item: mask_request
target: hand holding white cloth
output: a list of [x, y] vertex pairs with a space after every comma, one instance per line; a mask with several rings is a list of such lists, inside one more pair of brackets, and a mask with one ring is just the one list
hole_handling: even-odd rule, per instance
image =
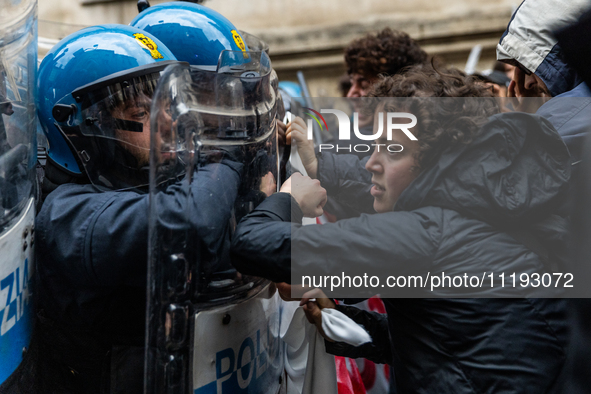
[[[285, 367], [288, 379], [287, 394], [311, 394], [316, 393], [337, 394], [337, 380], [334, 356], [326, 353], [324, 340], [315, 327], [307, 321], [302, 307], [297, 307], [297, 302], [286, 302], [282, 313], [281, 332], [281, 338], [286, 343], [285, 362]], [[356, 346], [371, 342], [371, 338], [365, 330], [351, 319], [335, 309], [322, 309], [322, 326], [325, 333], [332, 340], [346, 343]]]

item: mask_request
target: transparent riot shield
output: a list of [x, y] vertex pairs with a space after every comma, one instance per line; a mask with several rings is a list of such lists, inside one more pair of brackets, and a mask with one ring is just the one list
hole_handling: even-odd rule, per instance
[[261, 52], [263, 51], [269, 54], [269, 47], [267, 43], [259, 38], [247, 32], [240, 30], [240, 35], [246, 45], [250, 51], [257, 52]]
[[29, 343], [32, 326], [32, 309], [30, 281], [33, 274], [34, 227], [36, 183], [36, 138], [35, 93], [37, 62], [37, 2], [33, 0], [1, 0], [0, 5], [0, 383], [4, 382], [18, 366]]
[[282, 361], [279, 337], [279, 299], [273, 285], [266, 280], [239, 274], [229, 262], [229, 246], [236, 223], [268, 196], [277, 191], [278, 170], [276, 116], [277, 107], [270, 60], [265, 52], [222, 52], [217, 71], [205, 71], [185, 65], [169, 66], [162, 75], [152, 103], [151, 116], [149, 282], [149, 301], [147, 321], [146, 393], [277, 393], [281, 383]]

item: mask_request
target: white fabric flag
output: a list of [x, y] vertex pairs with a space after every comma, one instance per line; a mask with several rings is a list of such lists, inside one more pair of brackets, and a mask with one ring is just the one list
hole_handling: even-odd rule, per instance
[[[297, 302], [285, 302], [282, 314], [281, 331], [281, 338], [286, 343], [285, 366], [287, 377], [287, 394], [312, 394], [316, 393], [331, 394], [337, 394], [337, 380], [334, 356], [326, 353], [323, 337], [318, 332], [315, 326], [308, 322], [302, 307], [299, 307]], [[351, 319], [335, 309], [322, 309], [322, 327], [328, 337], [337, 342], [343, 342], [356, 346], [371, 342], [371, 338], [365, 330]]]

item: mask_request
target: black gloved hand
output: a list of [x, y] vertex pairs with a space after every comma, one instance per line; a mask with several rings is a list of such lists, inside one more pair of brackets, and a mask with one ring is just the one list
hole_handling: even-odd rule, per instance
[[242, 179], [246, 159], [245, 147], [241, 145], [237, 146], [221, 146], [203, 147], [200, 152], [199, 161], [199, 167], [214, 163], [219, 163], [227, 165], [236, 171]]
[[211, 163], [219, 163], [225, 160], [233, 161], [234, 162], [243, 164], [245, 159], [245, 147], [240, 145], [238, 146], [219, 146], [205, 147], [201, 148], [199, 164], [203, 165]]

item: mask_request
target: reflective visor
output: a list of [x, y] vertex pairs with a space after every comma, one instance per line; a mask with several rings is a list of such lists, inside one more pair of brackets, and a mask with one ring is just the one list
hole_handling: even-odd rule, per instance
[[144, 129], [135, 114], [133, 119], [129, 117], [130, 107], [146, 107], [149, 113], [150, 102], [161, 73], [167, 65], [179, 63], [175, 61], [165, 61], [142, 66], [107, 76], [75, 90], [61, 99], [53, 108], [53, 115], [58, 124], [70, 127], [80, 127], [80, 131], [85, 135], [114, 138], [114, 131], [118, 128], [129, 131], [140, 132]]
[[121, 131], [139, 133], [146, 129], [149, 133], [149, 119], [150, 109], [153, 93], [158, 82], [159, 74], [151, 74], [131, 79], [124, 85], [119, 84], [101, 89], [97, 94], [89, 94], [85, 97], [92, 100], [85, 100], [81, 115], [80, 131], [83, 135], [117, 139]]
[[150, 141], [150, 110], [153, 96], [162, 71], [169, 65], [179, 63], [179, 61], [154, 63], [111, 75], [79, 88], [61, 100], [54, 108], [53, 113], [58, 125], [77, 151], [79, 159], [92, 183], [114, 189], [119, 189], [147, 185], [147, 167], [149, 163]]
[[272, 86], [272, 71], [268, 55], [264, 52], [258, 52], [222, 51], [216, 72], [208, 72], [195, 67], [190, 68], [191, 86], [179, 89], [184, 107], [191, 111], [199, 113], [203, 123], [203, 128], [200, 132], [202, 144], [222, 144], [227, 143], [234, 144], [236, 140], [247, 141], [253, 141], [266, 137], [274, 130], [275, 106], [276, 96]]

